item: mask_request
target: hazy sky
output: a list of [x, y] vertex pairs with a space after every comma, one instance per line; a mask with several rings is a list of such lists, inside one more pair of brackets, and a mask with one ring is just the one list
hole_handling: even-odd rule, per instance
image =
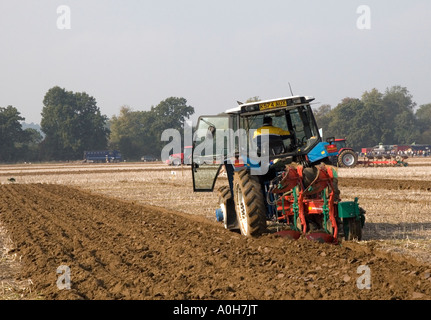
[[[121, 105], [128, 105], [135, 110], [148, 110], [170, 96], [185, 97], [197, 114], [215, 114], [236, 106], [236, 102], [258, 95], [262, 100], [290, 95], [289, 81], [296, 95], [313, 95], [319, 103], [335, 106], [345, 97], [361, 97], [362, 92], [376, 88], [382, 92], [394, 85], [407, 87], [418, 105], [431, 103], [431, 0], [340, 0], [336, 1], [316, 0], [290, 1], [286, 0], [232, 0], [228, 1], [168, 0], [151, 1], [137, 0], [62, 0], [0, 0], [0, 106], [14, 105], [27, 122], [40, 122], [44, 96], [49, 89], [57, 85], [69, 91], [80, 92], [84, 91], [95, 98], [102, 113], [109, 117], [119, 113]], [[70, 8], [70, 29], [62, 29], [68, 23], [66, 11], [56, 12], [61, 4]], [[368, 6], [370, 15], [357, 9], [362, 5]], [[361, 26], [369, 29], [358, 28], [358, 19]]]

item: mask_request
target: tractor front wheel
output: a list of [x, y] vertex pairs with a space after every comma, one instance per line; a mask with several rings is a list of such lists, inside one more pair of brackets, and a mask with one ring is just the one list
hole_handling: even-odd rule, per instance
[[234, 173], [234, 179], [233, 183], [234, 187], [234, 201], [241, 234], [248, 237], [255, 237], [260, 235], [265, 232], [267, 227], [266, 222], [266, 208], [261, 186], [259, 180], [256, 176], [252, 176], [247, 170], [243, 170]]

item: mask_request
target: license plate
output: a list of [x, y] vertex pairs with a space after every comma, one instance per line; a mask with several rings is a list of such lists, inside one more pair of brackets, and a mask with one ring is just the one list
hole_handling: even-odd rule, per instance
[[261, 111], [264, 110], [272, 109], [277, 108], [286, 107], [287, 105], [287, 101], [285, 100], [278, 100], [280, 101], [276, 101], [260, 104], [259, 107]]

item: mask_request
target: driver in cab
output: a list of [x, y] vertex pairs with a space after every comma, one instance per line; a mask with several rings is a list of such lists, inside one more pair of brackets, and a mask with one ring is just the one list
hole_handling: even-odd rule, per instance
[[285, 139], [291, 136], [290, 132], [277, 127], [272, 126], [272, 118], [270, 117], [264, 117], [263, 122], [263, 126], [257, 129], [254, 134], [253, 139], [256, 140], [258, 146], [260, 147], [261, 142], [261, 138], [260, 140], [262, 134], [268, 134], [271, 142], [271, 138], [280, 139]]

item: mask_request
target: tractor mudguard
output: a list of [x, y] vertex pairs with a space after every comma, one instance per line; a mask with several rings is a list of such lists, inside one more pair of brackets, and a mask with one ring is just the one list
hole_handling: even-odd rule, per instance
[[337, 156], [339, 152], [332, 153], [328, 152], [327, 148], [330, 144], [326, 142], [319, 142], [307, 155], [310, 162], [313, 163], [317, 162], [325, 158], [327, 158], [331, 156]]

